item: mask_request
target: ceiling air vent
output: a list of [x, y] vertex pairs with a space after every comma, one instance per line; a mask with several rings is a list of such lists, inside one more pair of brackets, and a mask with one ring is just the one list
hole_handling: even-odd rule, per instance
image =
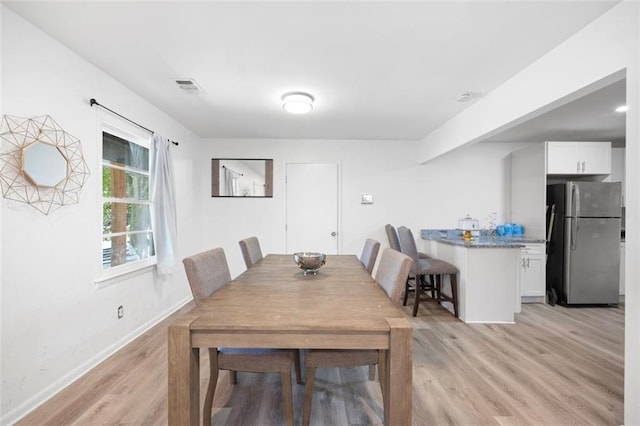
[[195, 81], [194, 79], [176, 79], [175, 81], [179, 88], [189, 94], [196, 95], [200, 95], [198, 94], [205, 93], [203, 91]]

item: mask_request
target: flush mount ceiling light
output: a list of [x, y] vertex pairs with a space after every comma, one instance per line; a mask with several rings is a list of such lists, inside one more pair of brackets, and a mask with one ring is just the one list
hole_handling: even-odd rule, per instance
[[302, 114], [310, 112], [313, 110], [314, 97], [308, 93], [300, 92], [290, 92], [286, 93], [282, 96], [283, 108], [284, 110], [290, 113], [297, 114]]
[[623, 105], [616, 108], [615, 111], [620, 113], [629, 111], [628, 110], [628, 106], [627, 105]]

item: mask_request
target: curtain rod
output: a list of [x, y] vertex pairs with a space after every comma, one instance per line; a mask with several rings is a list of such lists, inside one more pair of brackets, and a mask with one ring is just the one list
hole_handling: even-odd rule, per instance
[[[122, 115], [103, 105], [98, 102], [93, 98], [91, 98], [89, 102], [91, 107], [95, 105], [97, 105], [102, 108], [107, 110], [112, 113], [145, 130], [150, 133], [152, 134], [156, 133], [154, 131], [143, 126]], [[178, 146], [179, 144], [178, 142], [174, 141], [170, 141], [173, 145]]]

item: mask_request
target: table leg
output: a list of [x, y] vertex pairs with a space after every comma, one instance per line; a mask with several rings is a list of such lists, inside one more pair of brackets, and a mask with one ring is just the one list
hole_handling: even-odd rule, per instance
[[168, 338], [168, 425], [173, 426], [198, 426], [200, 417], [199, 408], [200, 399], [199, 394], [199, 348], [191, 348], [190, 324], [195, 318], [186, 317], [177, 321], [169, 327]]
[[384, 424], [390, 426], [411, 425], [412, 419], [412, 351], [413, 347], [412, 334], [412, 327], [406, 319], [402, 318], [386, 319], [390, 327], [390, 345], [385, 362], [386, 377], [384, 381], [385, 389], [383, 393], [384, 407]]

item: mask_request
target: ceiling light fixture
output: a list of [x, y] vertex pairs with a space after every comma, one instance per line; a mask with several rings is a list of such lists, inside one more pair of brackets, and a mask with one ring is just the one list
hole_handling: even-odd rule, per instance
[[616, 108], [615, 111], [620, 113], [629, 111], [628, 110], [628, 106], [627, 105], [623, 105]]
[[284, 110], [290, 113], [297, 114], [302, 114], [310, 112], [313, 110], [314, 97], [308, 93], [300, 92], [290, 92], [286, 93], [282, 96], [283, 108]]

